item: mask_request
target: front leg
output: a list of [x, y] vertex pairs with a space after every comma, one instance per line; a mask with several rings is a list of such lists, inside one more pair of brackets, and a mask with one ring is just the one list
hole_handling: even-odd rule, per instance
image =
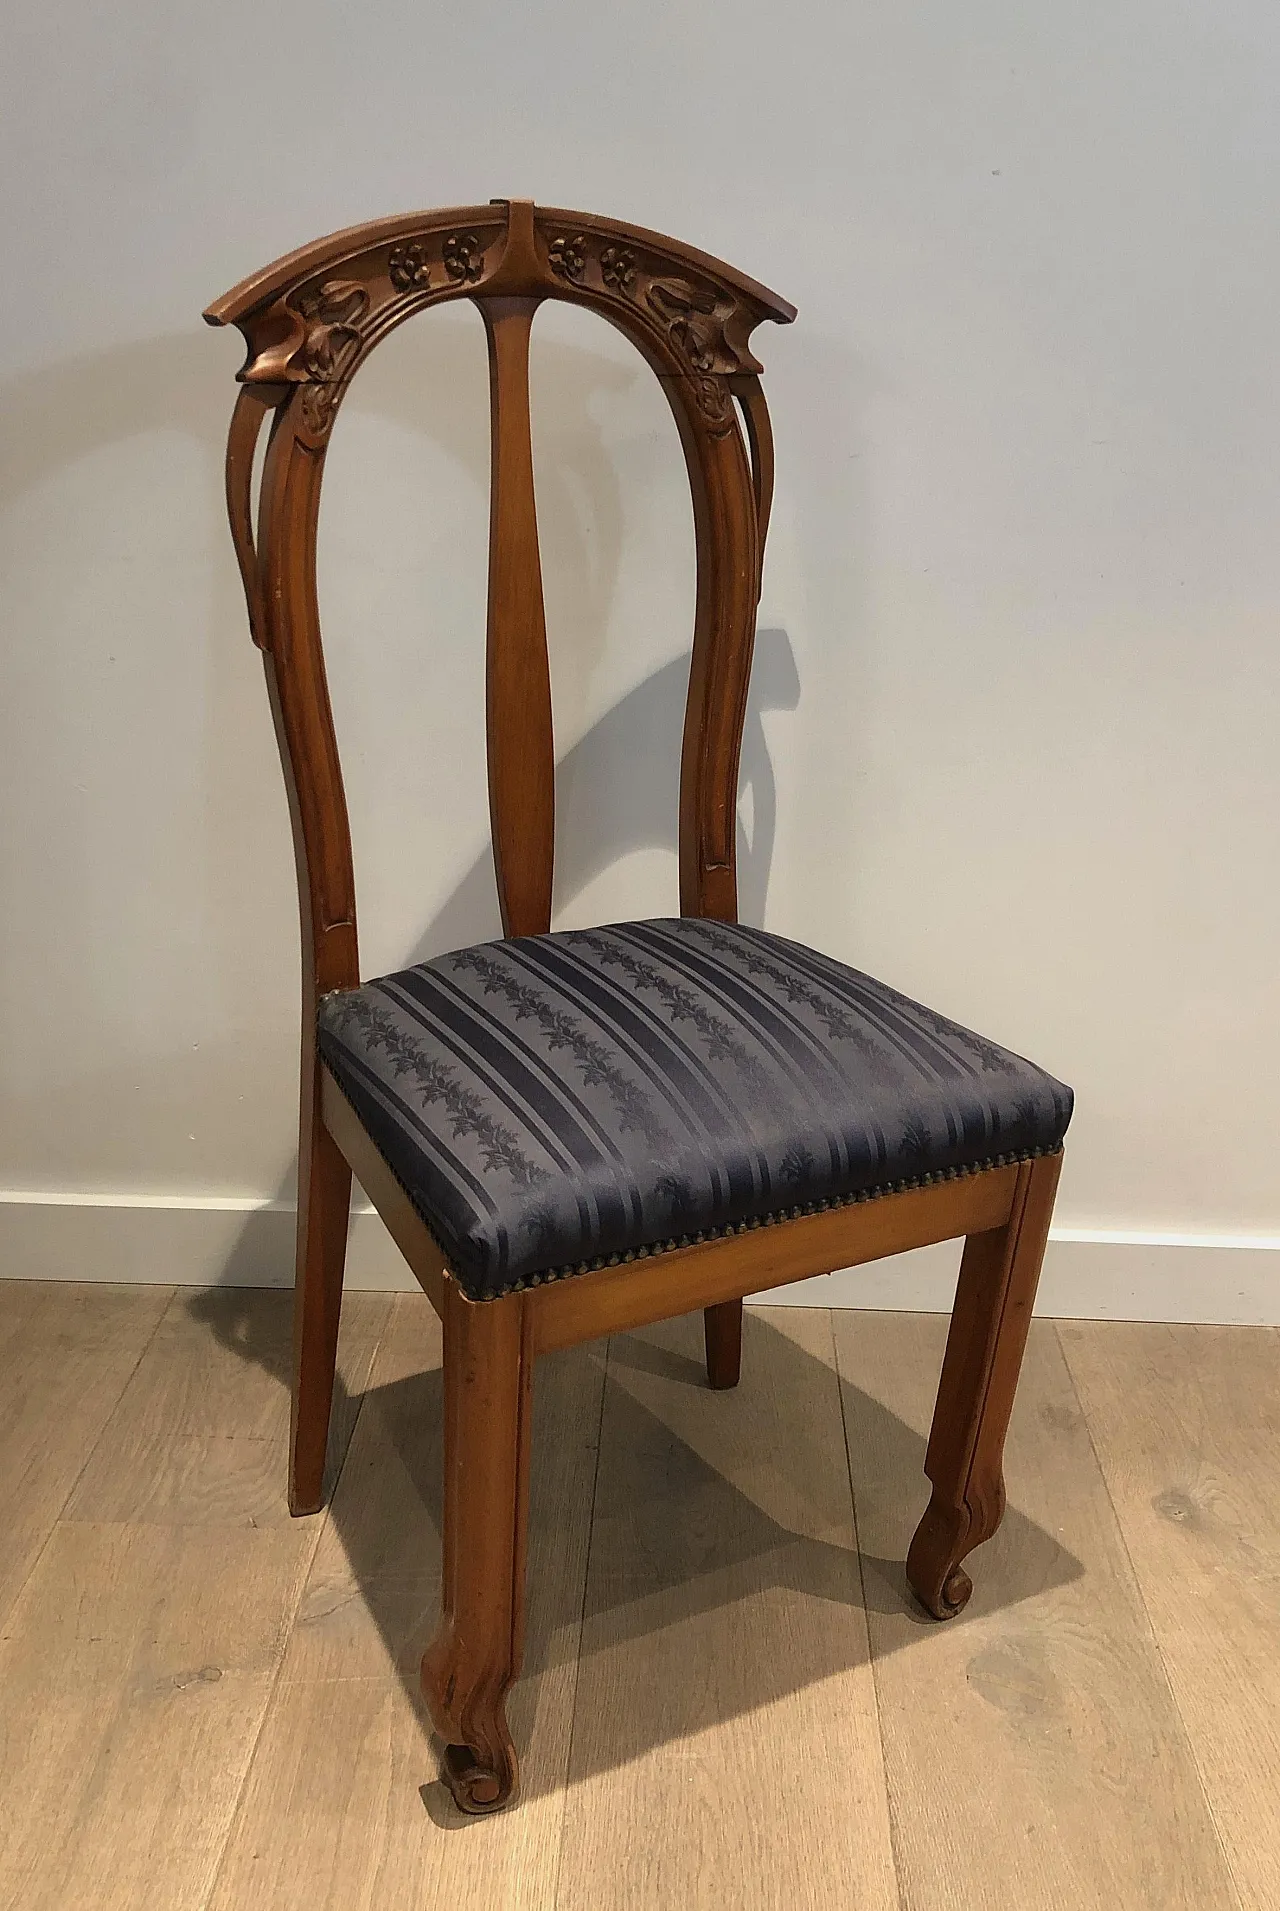
[[1021, 1166], [1009, 1218], [1003, 1228], [967, 1238], [924, 1468], [934, 1490], [907, 1557], [907, 1579], [926, 1608], [938, 1619], [951, 1618], [967, 1604], [973, 1585], [960, 1561], [997, 1531], [1005, 1509], [1003, 1451], [1047, 1237], [1062, 1160], [1061, 1152]]
[[444, 1470], [442, 1619], [422, 1662], [422, 1686], [436, 1730], [445, 1743], [445, 1778], [460, 1809], [472, 1813], [495, 1811], [509, 1800], [518, 1785], [518, 1764], [505, 1716], [504, 1697], [518, 1674], [522, 1650], [532, 1364], [533, 1357], [522, 1295], [475, 1304], [446, 1276], [444, 1318]]

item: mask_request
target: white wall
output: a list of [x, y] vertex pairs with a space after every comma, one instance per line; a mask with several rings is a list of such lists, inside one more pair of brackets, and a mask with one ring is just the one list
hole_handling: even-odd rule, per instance
[[[1280, 1079], [1279, 343], [1280, 16], [1260, 0], [1085, 0], [1064, 9], [1000, 0], [684, 5], [165, 4], [44, 7], [20, 0], [0, 49], [5, 288], [0, 403], [2, 1069], [0, 1187], [55, 1196], [255, 1201], [286, 1193], [293, 1151], [297, 930], [284, 796], [222, 515], [220, 458], [239, 340], [201, 327], [199, 308], [241, 275], [313, 235], [384, 211], [523, 193], [674, 230], [777, 287], [801, 308], [793, 329], [761, 332], [781, 464], [746, 766], [744, 914], [873, 970], [1052, 1067], [1079, 1095], [1059, 1213], [1066, 1228], [1280, 1238], [1276, 1081]], [[366, 970], [496, 931], [483, 792], [481, 674], [487, 446], [483, 346], [474, 313], [450, 312], [399, 333], [362, 374], [337, 428], [327, 485], [321, 582], [356, 841]], [[645, 367], [582, 313], [540, 317], [538, 477], [564, 784], [561, 922], [673, 909], [675, 772], [692, 545], [675, 431]]]

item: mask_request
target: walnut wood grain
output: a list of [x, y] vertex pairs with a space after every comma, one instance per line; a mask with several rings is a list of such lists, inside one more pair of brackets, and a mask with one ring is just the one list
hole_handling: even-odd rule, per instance
[[486, 297], [479, 302], [488, 337], [491, 393], [491, 497], [486, 675], [488, 774], [494, 864], [504, 932], [510, 936], [544, 933], [550, 929], [554, 854], [554, 755], [551, 693], [535, 498], [529, 398], [529, 337], [537, 299]]
[[232, 538], [245, 594], [251, 637], [260, 650], [268, 647], [267, 623], [253, 530], [252, 485], [254, 459], [264, 420], [277, 408], [286, 395], [283, 387], [244, 385], [238, 396], [228, 434], [225, 467], [226, 502]]
[[[249, 350], [240, 378], [278, 407], [278, 436], [317, 459], [311, 478], [316, 506], [325, 445], [351, 379], [380, 339], [422, 309], [465, 295], [484, 308], [496, 300], [562, 299], [587, 306], [628, 336], [652, 366], [671, 405], [688, 464], [694, 510], [698, 579], [693, 653], [682, 754], [680, 813], [681, 908], [686, 912], [735, 919], [737, 780], [771, 472], [767, 416], [748, 339], [762, 321], [789, 323], [795, 309], [757, 282], [681, 241], [616, 221], [515, 200], [380, 220], [302, 248], [235, 287], [205, 311], [210, 324], [239, 326]], [[490, 732], [490, 761], [502, 779], [528, 745], [542, 762], [547, 708], [539, 691], [531, 707]], [[310, 780], [336, 813], [342, 777], [326, 736], [327, 705], [315, 683], [315, 745], [322, 755]], [[273, 507], [262, 520], [259, 544], [293, 539], [302, 553], [306, 515], [286, 520]], [[742, 398], [755, 461], [754, 473], [735, 413], [735, 392]], [[493, 798], [506, 835], [513, 803]], [[532, 892], [540, 898], [545, 874], [541, 849]], [[508, 856], [501, 881], [520, 881]], [[524, 588], [533, 595], [532, 574], [526, 562]], [[498, 690], [500, 712], [513, 701]]]
[[[936, 1499], [913, 1549], [913, 1579], [932, 1611], [955, 1609], [960, 1559], [998, 1521], [1000, 1455], [1057, 1167], [1003, 1168], [670, 1251], [477, 1305], [466, 1300], [421, 1219], [319, 1060], [315, 1033], [319, 998], [359, 984], [353, 856], [325, 670], [316, 589], [316, 536], [327, 445], [350, 383], [376, 345], [410, 317], [459, 297], [474, 300], [486, 323], [491, 369], [492, 445], [487, 686], [489, 788], [496, 876], [506, 933], [544, 932], [550, 925], [554, 848], [554, 745], [529, 414], [528, 341], [537, 306], [548, 297], [583, 305], [627, 336], [660, 380], [684, 448], [693, 508], [698, 581], [679, 793], [680, 907], [685, 914], [736, 921], [736, 820], [739, 762], [774, 475], [773, 437], [750, 339], [761, 322], [790, 323], [795, 309], [760, 284], [695, 248], [638, 226], [518, 199], [373, 221], [308, 245], [243, 281], [205, 312], [210, 324], [238, 326], [248, 347], [227, 448], [227, 506], [253, 634], [263, 658], [292, 821], [302, 934], [300, 1165], [290, 1506], [299, 1513], [320, 1505], [342, 1286], [350, 1176], [353, 1169], [445, 1321], [446, 1457], [443, 1624], [424, 1665], [424, 1689], [448, 1746], [448, 1780], [465, 1810], [490, 1810], [514, 1794], [518, 1770], [502, 1703], [520, 1660], [529, 1388], [535, 1354], [702, 1307], [709, 1381], [718, 1389], [738, 1381], [744, 1294], [961, 1234], [970, 1235], [930, 1456]], [[271, 417], [254, 532], [252, 482], [256, 443]]]
[[741, 1371], [743, 1320], [743, 1302], [739, 1299], [713, 1305], [704, 1309], [704, 1339], [705, 1359], [709, 1385], [714, 1390], [730, 1390], [739, 1383]]
[[529, 1292], [536, 1350], [544, 1352], [770, 1289], [837, 1268], [852, 1266], [963, 1234], [984, 1233], [1002, 1227], [1008, 1216], [1019, 1170], [1009, 1166], [962, 1179], [807, 1216], [555, 1282]]
[[[312, 1080], [303, 1091], [303, 1130], [299, 1161], [297, 1257], [294, 1293], [293, 1380], [291, 1395], [289, 1506], [295, 1516], [316, 1512], [322, 1506], [342, 1300], [343, 1279], [350, 1207], [351, 1170], [320, 1116]], [[315, 1076], [311, 1060], [307, 1061], [308, 1077]]]
[[764, 551], [771, 513], [775, 478], [775, 456], [771, 421], [759, 377], [753, 374], [731, 380], [732, 389], [742, 409], [750, 453], [757, 526], [757, 545], [762, 577]]
[[934, 1493], [913, 1539], [906, 1564], [909, 1581], [924, 1605], [938, 1619], [953, 1617], [972, 1594], [972, 1583], [960, 1561], [997, 1531], [1005, 1510], [1003, 1451], [1050, 1223], [1062, 1159], [1060, 1154], [1020, 1166], [1007, 1221], [997, 1230], [968, 1229], [925, 1466]]
[[300, 1068], [298, 1224], [295, 1283], [294, 1377], [289, 1479], [289, 1506], [297, 1515], [318, 1511], [322, 1498], [348, 1224], [350, 1171], [321, 1122], [320, 1064], [316, 1040], [316, 1012], [322, 993], [358, 982], [354, 878], [347, 813], [323, 662], [315, 576], [315, 539], [323, 456], [276, 426], [270, 439], [263, 471], [260, 517], [264, 530], [257, 565], [264, 619], [263, 661], [289, 803], [297, 867], [303, 957]]
[[492, 1811], [509, 1801], [518, 1783], [518, 1763], [505, 1715], [505, 1695], [519, 1671], [523, 1644], [523, 1610], [533, 1353], [522, 1295], [472, 1304], [451, 1280], [446, 1285], [444, 1316], [444, 1508], [442, 1616], [440, 1628], [422, 1663], [422, 1686], [434, 1724], [445, 1745], [444, 1775], [459, 1807], [470, 1814]]

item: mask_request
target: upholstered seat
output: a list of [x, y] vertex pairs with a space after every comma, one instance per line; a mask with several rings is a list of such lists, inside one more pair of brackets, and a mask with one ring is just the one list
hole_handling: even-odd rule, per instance
[[473, 1300], [694, 1240], [1057, 1150], [1071, 1114], [1072, 1092], [1042, 1070], [858, 972], [800, 945], [753, 928], [685, 917], [501, 941], [458, 951], [322, 1000], [318, 1035], [325, 1062]]

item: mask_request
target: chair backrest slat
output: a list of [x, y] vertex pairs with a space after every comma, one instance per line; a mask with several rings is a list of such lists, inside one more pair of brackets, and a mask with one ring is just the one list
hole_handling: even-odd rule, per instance
[[488, 337], [491, 396], [491, 488], [486, 677], [488, 774], [494, 863], [504, 931], [507, 935], [540, 934], [550, 928], [554, 853], [554, 752], [550, 679], [534, 487], [529, 394], [529, 340], [536, 299], [493, 296], [479, 301]]
[[[697, 598], [679, 793], [681, 911], [730, 919], [736, 916], [735, 836], [738, 766], [773, 475], [772, 436], [749, 335], [762, 320], [789, 322], [794, 308], [756, 282], [678, 240], [615, 221], [515, 200], [398, 217], [347, 230], [303, 248], [240, 284], [206, 311], [209, 323], [238, 325], [249, 348], [227, 448], [228, 505], [254, 639], [263, 648], [294, 826], [308, 996], [359, 981], [351, 845], [337, 744], [328, 697], [316, 593], [316, 534], [325, 456], [334, 419], [355, 372], [383, 336], [424, 307], [469, 296], [483, 313], [489, 345], [492, 418], [491, 509], [486, 673], [489, 789], [496, 877], [506, 934], [537, 933], [550, 925], [554, 843], [554, 755], [550, 686], [530, 436], [528, 369], [530, 329], [538, 305], [547, 297], [582, 304], [621, 329], [648, 360], [669, 399], [689, 468], [696, 534]], [[268, 414], [274, 414], [253, 535], [250, 496], [256, 442]]]

